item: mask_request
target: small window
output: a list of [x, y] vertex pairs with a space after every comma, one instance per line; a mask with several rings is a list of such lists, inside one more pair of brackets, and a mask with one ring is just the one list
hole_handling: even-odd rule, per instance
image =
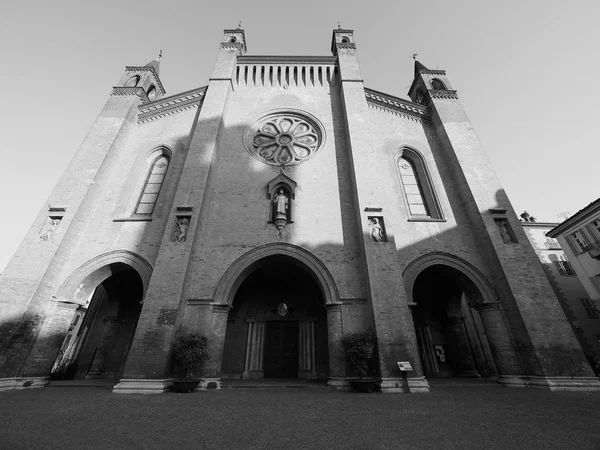
[[554, 263], [560, 275], [565, 276], [576, 276], [576, 273], [571, 264], [569, 261], [554, 261]]
[[580, 252], [583, 252], [587, 250], [587, 245], [585, 241], [581, 232], [577, 231], [573, 233], [572, 232], [571, 237], [575, 243], [576, 243], [579, 248]]
[[127, 87], [136, 87], [138, 84], [140, 80], [140, 76], [139, 75], [135, 75], [130, 78], [127, 81], [125, 85]]
[[152, 101], [156, 98], [156, 90], [154, 85], [151, 85], [148, 90], [147, 93], [148, 98], [151, 102]]
[[403, 148], [401, 157], [397, 160], [397, 166], [400, 179], [403, 190], [410, 219], [417, 220], [422, 219], [426, 220], [431, 219], [443, 219], [442, 214], [427, 172], [425, 164], [421, 156], [413, 150]]
[[547, 249], [552, 250], [560, 250], [562, 249], [559, 243], [556, 239], [551, 238], [547, 237], [546, 240], [545, 244]]
[[344, 37], [341, 39], [341, 43], [349, 43], [349, 39], [346, 37]]
[[446, 90], [446, 88], [443, 82], [438, 79], [432, 79], [431, 84], [433, 89], [436, 90]]
[[595, 231], [597, 236], [600, 236], [600, 219], [595, 219], [597, 220], [592, 221], [592, 225]]
[[580, 301], [588, 316], [588, 318], [593, 319], [598, 319], [599, 315], [599, 311], [598, 310], [595, 306], [589, 299], [585, 298], [580, 298]]
[[160, 155], [153, 163], [149, 174], [139, 199], [135, 210], [135, 214], [140, 215], [150, 215], [152, 214], [169, 165], [169, 158], [165, 155]]
[[235, 43], [237, 41], [236, 37], [234, 37], [232, 36], [229, 40], [230, 43]]

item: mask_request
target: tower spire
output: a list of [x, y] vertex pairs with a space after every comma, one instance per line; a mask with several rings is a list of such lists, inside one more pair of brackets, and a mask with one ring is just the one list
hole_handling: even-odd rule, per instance
[[156, 71], [156, 75], [159, 75], [160, 63], [160, 61], [162, 57], [162, 49], [161, 49], [157, 58], [151, 61], [147, 64], [146, 63], [145, 67], [151, 67]]

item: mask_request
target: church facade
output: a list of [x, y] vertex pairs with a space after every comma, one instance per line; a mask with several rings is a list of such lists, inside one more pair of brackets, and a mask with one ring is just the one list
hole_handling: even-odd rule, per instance
[[[169, 389], [173, 375], [171, 346], [175, 336], [188, 330], [208, 336], [210, 359], [202, 368], [202, 388], [218, 388], [230, 378], [296, 378], [326, 381], [329, 386], [345, 390], [354, 374], [342, 349], [344, 334], [370, 329], [376, 337], [376, 354], [371, 369], [382, 392], [428, 392], [430, 377], [494, 377], [504, 385], [556, 389], [600, 389], [600, 384], [590, 367], [508, 199], [444, 71], [430, 70], [416, 61], [414, 80], [406, 100], [364, 87], [352, 30], [335, 29], [332, 38], [332, 56], [247, 56], [244, 30], [224, 30], [213, 75], [203, 87], [167, 97], [159, 76], [159, 61], [127, 69], [0, 279], [0, 390], [44, 386], [50, 377], [115, 379], [115, 393], [157, 393]], [[412, 367], [404, 379], [397, 362], [409, 362]]]

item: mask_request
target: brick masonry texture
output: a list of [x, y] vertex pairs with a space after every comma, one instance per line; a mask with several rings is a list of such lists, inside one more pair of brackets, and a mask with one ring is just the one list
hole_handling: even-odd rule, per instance
[[[202, 375], [220, 377], [228, 311], [215, 304], [215, 292], [229, 267], [250, 251], [274, 243], [307, 250], [320, 265], [319, 274], [332, 278], [337, 294], [330, 302], [341, 303], [342, 333], [371, 327], [376, 333], [378, 342], [377, 374], [384, 380], [401, 380], [396, 361], [409, 360], [415, 369], [411, 377], [423, 377], [415, 328], [403, 277], [418, 258], [433, 254], [449, 255], [476, 270], [491, 287], [492, 296], [478, 301], [501, 303], [506, 325], [502, 324], [520, 364], [520, 376], [593, 376], [539, 262], [458, 99], [433, 98], [427, 108], [428, 118], [419, 119], [371, 107], [367, 102], [354, 46], [338, 46], [334, 77], [327, 83], [236, 84], [237, 46], [222, 46], [200, 107], [190, 108], [144, 123], [137, 123], [138, 107], [144, 100], [136, 95], [111, 96], [0, 279], [0, 376], [47, 376], [67, 330], [73, 310], [54, 307], [57, 301], [70, 303], [100, 268], [121, 263], [149, 268], [147, 276], [140, 272], [145, 291], [143, 305], [121, 378], [163, 379], [171, 376], [171, 343], [175, 334], [184, 327], [210, 336], [211, 361]], [[323, 148], [307, 161], [284, 170], [297, 184], [292, 220], [280, 234], [269, 218], [272, 199], [267, 198], [267, 183], [281, 173], [281, 168], [260, 162], [245, 149], [244, 137], [247, 127], [259, 117], [274, 111], [292, 111], [313, 116], [324, 126]], [[401, 150], [408, 147], [421, 155], [444, 220], [417, 220], [410, 216], [397, 166]], [[153, 158], [162, 151], [171, 161], [152, 216], [142, 220], [133, 213]], [[58, 228], [48, 241], [40, 241], [39, 234], [49, 215], [48, 206], [67, 207]], [[501, 208], [519, 242], [505, 245], [494, 222], [493, 208]], [[370, 238], [369, 207], [384, 219], [388, 242], [377, 243]], [[243, 320], [227, 356], [239, 354], [232, 367], [244, 359], [245, 340]], [[191, 218], [185, 241], [174, 241], [177, 215]], [[146, 88], [152, 80], [150, 71], [141, 71], [141, 85]], [[419, 75], [416, 82], [425, 83], [428, 75]], [[391, 382], [390, 392], [399, 385]]]

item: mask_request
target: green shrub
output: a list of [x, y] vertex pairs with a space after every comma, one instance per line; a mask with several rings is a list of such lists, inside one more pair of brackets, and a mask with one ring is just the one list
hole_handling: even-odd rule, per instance
[[193, 333], [186, 333], [177, 337], [173, 345], [173, 352], [176, 367], [184, 374], [185, 378], [193, 378], [195, 371], [201, 368], [205, 361], [211, 358], [208, 353], [208, 341], [206, 337]]
[[345, 334], [342, 339], [342, 343], [345, 354], [358, 372], [360, 377], [367, 374], [370, 360], [373, 356], [375, 347], [373, 333], [369, 330], [365, 330], [363, 331]]

